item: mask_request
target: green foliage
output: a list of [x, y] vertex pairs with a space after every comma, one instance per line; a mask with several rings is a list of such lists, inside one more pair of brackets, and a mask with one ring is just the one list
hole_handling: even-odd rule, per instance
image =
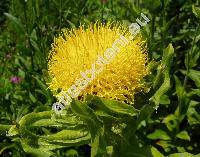
[[[21, 0], [17, 1], [2, 0], [0, 10], [0, 96], [0, 156], [24, 157], [29, 156], [48, 157], [52, 156], [65, 157], [79, 156], [84, 157], [162, 157], [166, 156], [173, 157], [196, 157], [200, 155], [199, 131], [200, 127], [200, 57], [199, 0], [180, 0], [176, 1], [168, 0], [141, 0], [133, 1], [127, 0], [123, 1], [119, 0], [114, 1], [88, 0], [77, 1], [73, 0]], [[62, 28], [78, 27], [80, 23], [88, 24], [97, 20], [102, 22], [113, 21], [121, 21], [127, 25], [135, 21], [142, 11], [150, 20], [149, 24], [143, 28], [142, 33], [147, 40], [147, 44], [149, 51], [149, 67], [151, 74], [146, 78], [146, 92], [139, 92], [135, 96], [134, 105], [127, 104], [90, 95], [83, 101], [74, 100], [65, 110], [55, 113], [51, 109], [52, 103], [56, 101], [53, 97], [46, 84], [50, 79], [47, 72], [47, 59], [53, 38], [59, 34]], [[19, 77], [17, 82], [12, 81], [12, 77]]]
[[[81, 145], [85, 143], [88, 143], [90, 139], [90, 135], [86, 129], [86, 126], [79, 120], [78, 122], [77, 117], [75, 117], [72, 113], [68, 113], [63, 111], [62, 116], [54, 115], [53, 111], [46, 111], [42, 112], [35, 112], [28, 114], [21, 118], [18, 125], [13, 125], [10, 129], [8, 133], [8, 136], [13, 136], [15, 140], [19, 140], [24, 150], [28, 153], [33, 154], [37, 156], [41, 156], [41, 154], [46, 157], [47, 156], [51, 156], [53, 153], [50, 151], [52, 150], [68, 146], [74, 146]], [[61, 120], [66, 120], [64, 121], [59, 121]]]
[[[157, 107], [160, 103], [161, 96], [162, 96], [169, 90], [170, 86], [170, 75], [169, 75], [171, 63], [173, 60], [174, 50], [172, 45], [170, 44], [164, 51], [161, 63], [159, 68], [158, 69], [157, 76], [154, 83], [154, 88], [156, 88], [156, 85], [157, 87], [161, 81], [162, 84], [157, 90], [154, 95], [152, 99], [152, 102], [153, 100], [156, 106]], [[163, 81], [162, 83], [161, 80], [163, 77]]]

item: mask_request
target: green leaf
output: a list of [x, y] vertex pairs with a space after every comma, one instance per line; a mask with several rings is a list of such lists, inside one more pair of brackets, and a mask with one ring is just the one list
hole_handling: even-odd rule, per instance
[[161, 9], [162, 5], [161, 6], [161, 1], [157, 0], [149, 0], [147, 1], [146, 2], [146, 6], [149, 10], [155, 14], [157, 11]]
[[170, 104], [170, 100], [167, 95], [162, 95], [160, 98], [160, 104], [166, 104], [164, 105]]
[[23, 33], [25, 32], [24, 29], [24, 28], [22, 24], [19, 20], [20, 19], [18, 19], [12, 15], [8, 13], [4, 13], [4, 14], [8, 19], [14, 23], [17, 29], [18, 32], [18, 30]]
[[[158, 82], [159, 82], [160, 78], [163, 77], [164, 77], [164, 79], [161, 85], [157, 91], [155, 93], [150, 100], [154, 102], [155, 103], [155, 107], [158, 107], [159, 103], [160, 105], [161, 98], [170, 88], [170, 77], [169, 75], [170, 69], [174, 54], [174, 49], [172, 45], [173, 44], [169, 44], [167, 48], [164, 51], [161, 63], [160, 68], [158, 68], [158, 72], [157, 76], [158, 75], [155, 81]], [[158, 84], [157, 82], [156, 84]]]
[[152, 147], [151, 150], [153, 157], [164, 157], [164, 155], [163, 155], [154, 147]]
[[53, 126], [60, 127], [58, 126], [62, 127], [63, 125], [58, 123], [58, 122], [55, 121], [51, 119], [41, 119], [31, 124], [31, 126], [37, 127], [46, 126], [50, 126], [48, 127]]
[[[200, 76], [200, 71], [195, 70], [191, 69], [190, 69], [188, 73], [188, 77], [193, 80], [198, 88], [200, 88], [200, 78], [199, 80]], [[181, 70], [181, 71], [185, 76], [187, 74], [186, 70]]]
[[171, 131], [176, 128], [177, 124], [177, 117], [173, 114], [168, 115], [167, 117], [165, 117], [163, 121], [169, 130]]
[[174, 75], [176, 86], [176, 93], [177, 95], [179, 100], [179, 104], [175, 112], [175, 114], [178, 118], [180, 122], [181, 120], [181, 118], [182, 120], [187, 112], [190, 100], [186, 97], [186, 94], [185, 89], [181, 83], [181, 82], [178, 77]]
[[159, 62], [155, 62], [154, 60], [149, 62], [147, 68], [149, 69], [146, 71], [152, 71], [156, 70], [159, 64]]
[[37, 102], [37, 100], [31, 93], [30, 91], [29, 93], [29, 97], [32, 102], [35, 103]]
[[181, 139], [190, 141], [190, 137], [187, 132], [188, 131], [183, 131], [179, 133], [175, 136]]
[[172, 60], [173, 62], [174, 53], [174, 49], [172, 45], [173, 44], [169, 44], [167, 48], [164, 50], [162, 59], [161, 64], [163, 65], [160, 65], [164, 68], [163, 71], [169, 71], [171, 66]]
[[112, 156], [113, 152], [113, 146], [107, 146], [106, 149], [109, 156]]
[[68, 149], [70, 150], [67, 150], [65, 154], [70, 157], [78, 157], [78, 153], [77, 150], [73, 149]]
[[197, 18], [200, 19], [200, 7], [195, 7], [193, 4], [192, 9], [192, 11]]
[[132, 132], [135, 132], [138, 126], [142, 121], [148, 119], [146, 118], [150, 118], [148, 117], [153, 113], [154, 109], [150, 104], [146, 104], [148, 105], [144, 105], [139, 114], [136, 121], [137, 124], [134, 126]]
[[19, 134], [19, 129], [15, 126], [17, 125], [13, 125], [9, 130], [8, 132], [8, 136], [14, 136]]
[[171, 140], [171, 139], [167, 134], [166, 132], [162, 130], [156, 129], [154, 132], [146, 136], [150, 139], [155, 140], [161, 139], [164, 140]]
[[155, 104], [156, 107], [158, 107], [158, 104], [159, 106], [161, 100], [161, 96], [163, 95], [169, 90], [170, 86], [170, 78], [168, 72], [164, 72], [166, 73], [163, 75], [165, 75], [163, 83], [160, 87], [156, 92], [152, 98], [149, 100], [152, 100]]
[[160, 146], [165, 150], [163, 151], [167, 152], [172, 148], [174, 148], [174, 145], [170, 143], [172, 142], [170, 141], [168, 141], [160, 140], [156, 142], [156, 145]]
[[19, 76], [24, 79], [25, 77], [25, 72], [20, 69], [19, 68], [18, 75]]
[[94, 138], [94, 139], [91, 144], [91, 157], [96, 157], [100, 156], [99, 157], [104, 155], [108, 153], [107, 152], [106, 145], [104, 135], [104, 130], [102, 130], [100, 134]]
[[191, 97], [195, 95], [199, 96], [200, 98], [200, 89], [191, 89], [191, 91], [187, 93], [187, 97]]
[[112, 113], [116, 115], [116, 114], [119, 115], [123, 115], [136, 116], [138, 114], [138, 110], [136, 110], [133, 106], [123, 103], [119, 102], [119, 101], [104, 99], [105, 98], [100, 98], [96, 96], [90, 96], [92, 95], [88, 96], [87, 100], [88, 102], [93, 104], [94, 105], [98, 105], [99, 109], [100, 107], [102, 111], [108, 111], [109, 114], [110, 112], [112, 116]]
[[48, 119], [51, 118], [52, 111], [43, 111], [45, 112], [33, 113], [35, 112], [31, 113], [27, 114], [28, 115], [23, 116], [19, 122], [19, 125], [22, 127], [28, 127], [33, 123], [41, 119], [46, 119], [44, 118]]
[[36, 30], [34, 28], [30, 36], [30, 40], [31, 44], [37, 52], [40, 52], [40, 50], [39, 46], [37, 42], [38, 41], [37, 38]]
[[194, 70], [189, 70], [188, 77], [190, 77], [195, 83], [198, 88], [200, 88], [200, 71]]
[[65, 125], [65, 124], [69, 126], [76, 125], [83, 125], [84, 123], [81, 119], [74, 114], [70, 113], [67, 112], [69, 111], [63, 110], [62, 110], [61, 114], [54, 113], [51, 118], [53, 121], [59, 124], [61, 124]]
[[9, 130], [12, 126], [13, 125], [8, 125], [0, 124], [0, 132], [3, 131]]
[[55, 134], [44, 136], [41, 137], [46, 139], [55, 141], [60, 140], [72, 140], [80, 138], [85, 136], [89, 134], [88, 133], [86, 130], [63, 130]]
[[71, 104], [72, 110], [86, 122], [87, 126], [89, 129], [91, 136], [91, 146], [92, 148], [91, 153], [91, 157], [94, 157], [98, 155], [102, 155], [106, 153], [107, 153], [106, 148], [105, 141], [103, 135], [104, 137], [104, 126], [102, 120], [95, 114], [94, 110], [91, 109], [86, 103], [82, 103], [73, 99]]
[[41, 138], [43, 138], [49, 141], [49, 142], [52, 141], [54, 143], [61, 143], [63, 145], [73, 146], [74, 145], [81, 145], [86, 144], [90, 142], [91, 138], [90, 133], [89, 135], [88, 131], [84, 130], [63, 130], [55, 134], [45, 136], [41, 136]]
[[[169, 155], [169, 157], [194, 157], [194, 155], [186, 152], [182, 153], [177, 153]], [[197, 157], [196, 154], [195, 156]]]
[[72, 100], [71, 106], [73, 111], [79, 116], [84, 119], [87, 123], [87, 124], [90, 129], [92, 137], [94, 137], [99, 128], [101, 128], [103, 124], [101, 120], [96, 116], [94, 112], [91, 108], [87, 106], [87, 104], [79, 102], [79, 101]]
[[114, 155], [112, 156], [117, 156], [122, 157], [120, 156], [127, 157], [152, 157], [151, 148], [150, 146], [141, 146], [141, 142], [140, 144], [138, 137], [135, 134], [130, 132], [127, 135], [127, 132], [123, 132], [125, 133], [121, 135], [123, 136], [122, 140], [121, 138], [118, 144], [117, 142], [116, 144], [117, 145], [114, 150]]
[[106, 106], [104, 107], [107, 107], [110, 111], [122, 114], [126, 114], [132, 116], [136, 116], [138, 112], [133, 106], [125, 104], [126, 103], [122, 103], [117, 101], [104, 99], [103, 98], [101, 99], [102, 103]]
[[[20, 140], [23, 148], [26, 153], [34, 155], [39, 157], [40, 156], [48, 157], [54, 154], [51, 150], [68, 146], [77, 146], [85, 144], [88, 144], [91, 140], [91, 136], [89, 132], [87, 131], [87, 127], [81, 122], [82, 123], [77, 123], [77, 121], [70, 111], [62, 112], [63, 115], [57, 116], [54, 115], [52, 119], [53, 112], [51, 111], [43, 111], [45, 112], [41, 112], [35, 113], [35, 112], [27, 114], [20, 119], [18, 127], [14, 126], [11, 127], [8, 133], [12, 136], [15, 135], [19, 134], [20, 136]], [[62, 130], [55, 133], [52, 133], [50, 129], [48, 132], [48, 128], [57, 128], [62, 129]], [[69, 120], [64, 123], [64, 121], [59, 121], [59, 119], [67, 120], [66, 117], [71, 117], [67, 119]], [[38, 133], [39, 128], [43, 132], [47, 134], [45, 135], [41, 135], [42, 132]], [[58, 121], [54, 120], [58, 118]], [[42, 128], [45, 127], [47, 128]]]
[[189, 107], [187, 113], [188, 120], [190, 125], [193, 125], [200, 124], [200, 114], [198, 113], [197, 108], [198, 107], [200, 103], [196, 101], [191, 101], [189, 105]]
[[53, 152], [52, 152], [48, 150], [43, 150], [45, 149], [38, 147], [40, 148], [36, 147], [32, 146], [34, 145], [30, 146], [29, 144], [29, 140], [27, 139], [24, 139], [20, 140], [20, 141], [24, 150], [27, 154], [31, 154], [35, 156], [36, 157], [49, 157], [53, 155]]
[[42, 90], [42, 93], [41, 94], [45, 95], [46, 99], [47, 99], [49, 104], [52, 104], [52, 97], [48, 89], [48, 88], [45, 83], [41, 81], [38, 77], [34, 77], [34, 75], [33, 78], [35, 78], [36, 81]]
[[176, 93], [179, 98], [179, 99], [183, 99], [183, 98], [185, 95], [185, 90], [181, 83], [180, 79], [175, 75], [174, 75], [176, 86]]

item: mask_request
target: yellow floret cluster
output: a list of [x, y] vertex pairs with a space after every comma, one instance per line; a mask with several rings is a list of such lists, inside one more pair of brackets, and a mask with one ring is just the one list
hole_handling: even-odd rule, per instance
[[[80, 74], [91, 68], [98, 59], [99, 57], [104, 59], [105, 64], [101, 64], [103, 67], [102, 71], [95, 75], [94, 79], [78, 94], [78, 97], [84, 97], [89, 94], [95, 95], [100, 97], [112, 99], [125, 102], [132, 103], [134, 98], [134, 93], [141, 89], [143, 85], [143, 79], [148, 73], [146, 65], [147, 61], [146, 45], [145, 42], [139, 34], [134, 40], [129, 40], [131, 35], [127, 28], [121, 25], [109, 23], [105, 25], [99, 24], [96, 23], [87, 27], [81, 26], [77, 29], [68, 30], [64, 30], [60, 36], [54, 39], [51, 52], [49, 56], [48, 68], [49, 74], [52, 79], [49, 85], [49, 87], [55, 95], [59, 95], [58, 89], [62, 89], [62, 91], [67, 92], [69, 88], [79, 79], [84, 77]], [[128, 42], [125, 46], [119, 44], [114, 47], [112, 46], [122, 35]], [[117, 53], [113, 56], [105, 55], [105, 50], [111, 49]], [[96, 64], [96, 68], [100, 66]]]

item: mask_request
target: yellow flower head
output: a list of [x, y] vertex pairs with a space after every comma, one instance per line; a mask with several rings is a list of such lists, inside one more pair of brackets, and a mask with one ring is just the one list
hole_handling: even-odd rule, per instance
[[[97, 23], [86, 28], [81, 25], [78, 29], [64, 30], [60, 36], [54, 39], [54, 43], [52, 45], [52, 49], [49, 57], [48, 70], [52, 80], [50, 83], [49, 88], [57, 95], [58, 88], [66, 92], [73, 84], [76, 89], [81, 89], [77, 96], [84, 98], [87, 94], [90, 94], [105, 98], [132, 103], [134, 94], [136, 91], [140, 90], [143, 85], [142, 81], [144, 76], [148, 75], [147, 66], [146, 68], [147, 58], [146, 47], [140, 35], [137, 36], [134, 40], [130, 40], [131, 34], [126, 27], [118, 24], [113, 24], [109, 23], [105, 25], [97, 24]], [[92, 80], [87, 85], [83, 83], [89, 80]], [[81, 85], [84, 84], [81, 88], [77, 84]], [[91, 78], [87, 80], [86, 77]]]

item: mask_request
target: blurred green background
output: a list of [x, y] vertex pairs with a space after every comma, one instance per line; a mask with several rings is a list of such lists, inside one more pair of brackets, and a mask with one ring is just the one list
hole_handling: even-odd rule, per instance
[[[87, 24], [98, 21], [105, 23], [108, 21], [120, 21], [128, 25], [133, 22], [139, 17], [141, 12], [147, 15], [150, 21], [147, 27], [143, 28], [142, 32], [148, 43], [149, 60], [159, 61], [162, 57], [163, 51], [171, 42], [175, 50], [175, 56], [170, 74], [171, 82], [170, 90], [163, 96], [158, 109], [152, 115], [146, 124], [142, 123], [140, 128], [137, 132], [138, 137], [147, 143], [157, 148], [160, 152], [166, 156], [173, 153], [177, 153], [188, 152], [194, 155], [200, 153], [200, 58], [200, 32], [199, 28], [200, 16], [199, 0], [1, 0], [0, 3], [0, 125], [0, 156], [5, 157], [11, 156], [18, 157], [29, 156], [24, 151], [19, 141], [15, 138], [9, 137], [4, 129], [8, 125], [18, 124], [21, 117], [31, 112], [51, 110], [52, 104], [56, 101], [47, 87], [46, 82], [48, 82], [47, 63], [47, 59], [53, 38], [59, 34], [63, 28], [70, 28], [77, 27], [81, 24]], [[82, 146], [59, 149], [54, 151], [59, 156], [81, 156], [85, 157], [90, 156], [90, 148], [87, 144]], [[177, 117], [176, 112], [179, 106], [183, 107], [181, 115]], [[138, 93], [136, 100], [143, 99], [143, 95]]]

